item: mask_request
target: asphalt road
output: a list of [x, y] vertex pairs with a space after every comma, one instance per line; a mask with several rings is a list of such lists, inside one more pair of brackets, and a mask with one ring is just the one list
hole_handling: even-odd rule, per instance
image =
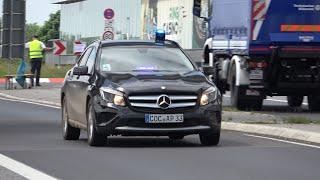
[[75, 179], [79, 180], [96, 179], [126, 180], [124, 179], [137, 180], [149, 179], [158, 180], [180, 180], [209, 179], [230, 180], [235, 179], [240, 180], [275, 179], [302, 180], [300, 179], [318, 180], [320, 176], [320, 149], [253, 137], [248, 136], [241, 133], [227, 131], [222, 133], [221, 144], [217, 147], [201, 147], [197, 136], [191, 136], [182, 141], [171, 141], [164, 137], [137, 138], [113, 137], [105, 147], [99, 148], [89, 147], [86, 142], [86, 136], [82, 134], [81, 141], [67, 142], [62, 140], [60, 128], [60, 110], [53, 108], [23, 103], [0, 100], [0, 153], [57, 178], [69, 180]]

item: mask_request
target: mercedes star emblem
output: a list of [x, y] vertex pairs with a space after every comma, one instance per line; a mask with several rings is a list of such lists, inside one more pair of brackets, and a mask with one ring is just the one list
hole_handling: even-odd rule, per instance
[[161, 95], [158, 99], [157, 103], [160, 108], [164, 109], [168, 109], [170, 107], [171, 103], [171, 98], [170, 100], [169, 96], [165, 95]]

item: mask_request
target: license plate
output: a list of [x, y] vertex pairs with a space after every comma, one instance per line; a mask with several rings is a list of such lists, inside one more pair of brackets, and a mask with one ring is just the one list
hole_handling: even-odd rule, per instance
[[263, 70], [251, 70], [250, 73], [250, 79], [260, 80], [263, 79]]
[[184, 115], [182, 114], [146, 114], [145, 117], [145, 123], [183, 123], [184, 121]]

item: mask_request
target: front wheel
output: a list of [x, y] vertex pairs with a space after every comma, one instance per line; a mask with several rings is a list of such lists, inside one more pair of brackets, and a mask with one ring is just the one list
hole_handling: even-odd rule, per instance
[[88, 144], [91, 146], [98, 146], [96, 147], [102, 146], [104, 145], [107, 138], [108, 137], [104, 134], [101, 134], [97, 132], [96, 125], [96, 117], [95, 112], [91, 103], [88, 104], [87, 115], [87, 126]]
[[66, 140], [78, 140], [80, 136], [80, 129], [78, 128], [73, 127], [69, 124], [68, 119], [68, 114], [66, 100], [64, 97], [62, 107], [62, 122], [63, 138]]
[[250, 97], [246, 97], [245, 91], [248, 90], [243, 87], [239, 86], [236, 85], [235, 77], [234, 76], [232, 81], [231, 88], [231, 104], [234, 108], [235, 107], [240, 110], [251, 110], [260, 111], [262, 108], [263, 103], [263, 99], [259, 97], [254, 97], [256, 98]]
[[220, 130], [211, 132], [203, 133], [199, 135], [201, 144], [205, 146], [217, 146], [219, 144], [220, 140]]

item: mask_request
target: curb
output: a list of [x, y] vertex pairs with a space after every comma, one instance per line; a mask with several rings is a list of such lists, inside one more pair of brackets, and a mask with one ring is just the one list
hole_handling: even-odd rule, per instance
[[[320, 144], [320, 133], [299, 130], [281, 127], [273, 127], [264, 125], [246, 124], [238, 123], [226, 122], [222, 122], [222, 129], [225, 130], [235, 131], [249, 133], [263, 135], [278, 137], [296, 140], [303, 141]], [[1, 93], [0, 92], [0, 97], [2, 97], [14, 100], [25, 101], [42, 104], [47, 105], [55, 106], [57, 107], [61, 107], [60, 103], [55, 103], [53, 102], [36, 100], [20, 98]]]
[[305, 141], [313, 143], [317, 143], [320, 144], [320, 133], [311, 132], [287, 128], [279, 127], [272, 127], [264, 125], [244, 124], [239, 123], [223, 122], [222, 125], [222, 129], [226, 130], [237, 131], [255, 134], [265, 135], [279, 137], [283, 138], [296, 140]]

